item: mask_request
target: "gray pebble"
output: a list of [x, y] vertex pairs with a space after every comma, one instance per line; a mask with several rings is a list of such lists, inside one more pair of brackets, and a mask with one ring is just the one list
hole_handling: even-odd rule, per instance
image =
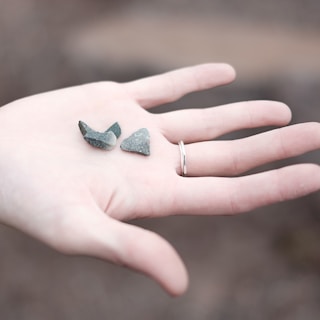
[[116, 144], [117, 140], [117, 138], [114, 132], [113, 131], [109, 131], [110, 127], [106, 132], [100, 132], [96, 131], [91, 128], [85, 123], [83, 121], [79, 121], [78, 125], [82, 134], [84, 139], [91, 145], [94, 147], [99, 148], [105, 150], [110, 150], [114, 148]]
[[122, 141], [120, 148], [125, 151], [136, 153], [148, 156], [150, 155], [150, 136], [149, 132], [146, 128], [142, 128], [135, 132], [130, 136]]

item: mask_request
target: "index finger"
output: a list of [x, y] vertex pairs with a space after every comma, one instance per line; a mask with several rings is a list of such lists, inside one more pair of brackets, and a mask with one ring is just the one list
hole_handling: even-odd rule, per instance
[[191, 92], [199, 91], [211, 88], [232, 82], [235, 78], [235, 71], [230, 65], [222, 63], [208, 63], [179, 69], [162, 74], [141, 79], [126, 83], [124, 85], [129, 93], [142, 107], [147, 109], [162, 104], [172, 102]]

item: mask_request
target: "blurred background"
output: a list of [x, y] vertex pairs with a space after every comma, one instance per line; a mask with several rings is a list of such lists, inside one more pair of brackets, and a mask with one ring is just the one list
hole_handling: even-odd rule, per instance
[[[212, 106], [241, 100], [262, 99], [276, 99], [288, 103], [294, 112], [293, 122], [320, 121], [320, 2], [316, 0], [253, 1], [249, 0], [210, 1], [172, 0], [133, 0], [129, 1], [77, 0], [60, 1], [38, 0], [0, 0], [0, 106], [23, 96], [72, 85], [99, 80], [126, 81], [183, 66], [211, 61], [232, 63], [238, 71], [237, 81], [231, 85], [190, 95], [176, 103], [159, 107], [155, 112], [176, 108]], [[48, 320], [65, 319], [71, 320], [98, 319], [158, 319], [277, 320], [320, 319], [320, 194], [315, 194], [298, 200], [272, 206], [234, 217], [175, 217], [133, 222], [157, 232], [172, 242], [185, 261], [191, 277], [190, 289], [183, 297], [171, 299], [155, 283], [143, 276], [101, 261], [83, 257], [67, 257], [20, 233], [4, 226], [0, 226], [0, 319]], [[270, 168], [303, 161], [318, 162], [320, 152], [314, 152], [303, 156], [274, 164]], [[235, 138], [255, 132], [246, 131], [231, 136]]]

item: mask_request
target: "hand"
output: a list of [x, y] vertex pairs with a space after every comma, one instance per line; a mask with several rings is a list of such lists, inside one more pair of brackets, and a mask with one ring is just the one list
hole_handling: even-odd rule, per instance
[[[320, 126], [314, 122], [286, 127], [235, 141], [209, 141], [223, 134], [239, 129], [273, 125], [280, 126], [287, 125], [291, 117], [289, 109], [283, 103], [263, 101], [244, 102], [211, 108], [175, 111], [158, 115], [152, 114], [144, 110], [157, 105], [173, 101], [190, 92], [206, 89], [232, 81], [235, 75], [232, 67], [222, 64], [208, 64], [183, 69], [123, 84], [104, 82], [78, 86], [33, 96], [16, 101], [0, 109], [0, 152], [0, 221], [24, 232], [67, 254], [83, 254], [98, 257], [143, 272], [156, 280], [172, 295], [182, 294], [187, 286], [187, 273], [181, 260], [171, 245], [155, 233], [121, 222], [140, 217], [156, 217], [177, 214], [233, 214], [276, 202], [303, 196], [320, 188], [320, 171], [318, 165], [302, 164], [271, 171], [239, 177], [232, 177], [264, 163], [297, 155], [320, 147]], [[103, 131], [117, 120], [122, 129], [121, 140], [140, 128], [147, 127], [151, 136], [151, 155], [147, 157], [121, 151], [118, 144], [112, 152], [95, 149], [85, 142], [78, 128], [78, 120], [83, 120], [98, 131]], [[181, 177], [180, 152], [177, 143], [181, 140], [186, 143], [188, 177]]]

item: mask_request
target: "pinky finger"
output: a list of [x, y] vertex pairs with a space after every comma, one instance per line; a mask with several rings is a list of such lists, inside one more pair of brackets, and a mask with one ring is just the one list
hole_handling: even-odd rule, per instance
[[179, 181], [176, 186], [176, 214], [201, 214], [206, 215], [233, 214], [250, 211], [256, 208], [275, 203], [293, 199], [318, 191], [320, 188], [320, 167], [313, 164], [300, 164], [242, 177], [232, 178], [212, 178], [208, 177], [198, 178], [186, 178], [178, 177]]

